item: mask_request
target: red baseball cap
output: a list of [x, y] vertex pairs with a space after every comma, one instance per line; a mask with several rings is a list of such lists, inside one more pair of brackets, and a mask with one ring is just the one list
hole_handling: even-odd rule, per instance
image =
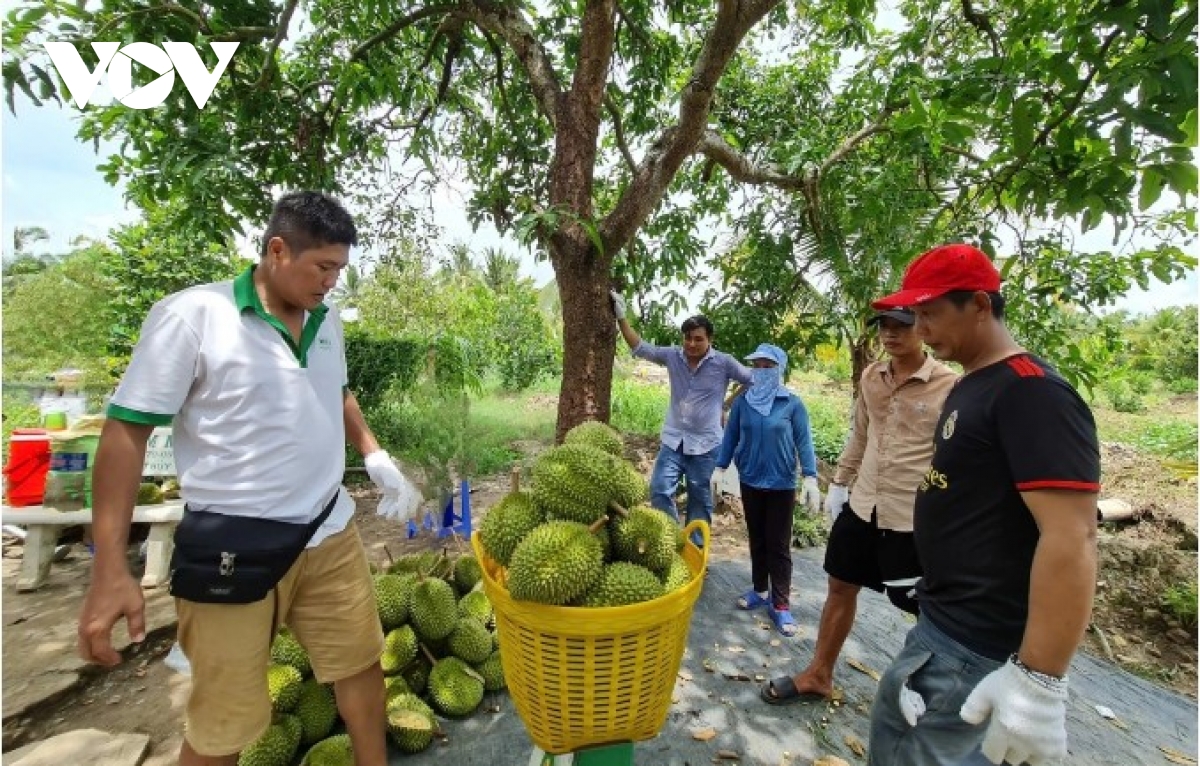
[[872, 308], [879, 310], [915, 306], [932, 300], [952, 291], [966, 290], [971, 291], [999, 292], [1001, 283], [1001, 275], [986, 254], [972, 246], [964, 244], [953, 244], [938, 247], [924, 253], [909, 264], [902, 279], [901, 290], [872, 302]]

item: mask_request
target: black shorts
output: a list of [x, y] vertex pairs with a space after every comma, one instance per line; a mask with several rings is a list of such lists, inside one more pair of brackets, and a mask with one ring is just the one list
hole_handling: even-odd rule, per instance
[[825, 555], [824, 568], [829, 575], [844, 582], [883, 592], [900, 608], [916, 613], [914, 590], [916, 582], [922, 573], [912, 532], [900, 532], [878, 528], [874, 511], [870, 522], [861, 520], [847, 502], [831, 529]]

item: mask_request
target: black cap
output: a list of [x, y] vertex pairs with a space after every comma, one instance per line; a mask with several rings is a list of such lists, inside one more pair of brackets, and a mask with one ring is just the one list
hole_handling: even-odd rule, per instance
[[867, 323], [870, 326], [880, 323], [884, 318], [891, 318], [900, 322], [906, 325], [911, 326], [915, 324], [915, 315], [910, 309], [904, 308], [895, 308], [877, 312]]

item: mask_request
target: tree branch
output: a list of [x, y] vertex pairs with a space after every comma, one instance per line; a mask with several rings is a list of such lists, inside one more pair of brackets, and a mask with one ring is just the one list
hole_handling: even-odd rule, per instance
[[758, 167], [742, 153], [728, 143], [715, 130], [707, 129], [701, 138], [696, 150], [725, 169], [733, 179], [745, 183], [759, 185], [768, 185], [790, 191], [800, 190], [804, 182], [802, 176], [790, 176], [772, 169]]
[[836, 164], [842, 160], [867, 139], [874, 135], [890, 130], [886, 122], [891, 113], [889, 110], [885, 109], [874, 123], [864, 127], [842, 142], [821, 164], [815, 172], [818, 178], [823, 176]]
[[681, 95], [678, 120], [673, 126], [668, 127], [650, 149], [618, 203], [600, 225], [601, 237], [608, 252], [615, 252], [625, 245], [649, 215], [661, 202], [667, 188], [685, 159], [695, 151], [705, 129], [717, 83], [744, 37], [780, 0], [719, 0], [715, 18], [692, 70], [692, 74]]
[[523, 16], [517, 11], [507, 6], [491, 3], [486, 0], [465, 0], [452, 8], [454, 13], [503, 39], [521, 64], [528, 78], [536, 101], [541, 112], [551, 125], [557, 127], [558, 102], [563, 90], [550, 57]]
[[987, 14], [975, 9], [972, 0], [960, 0], [964, 16], [969, 24], [982, 32], [989, 38], [994, 56], [999, 58], [1003, 52], [1000, 40]]
[[454, 11], [458, 6], [450, 4], [427, 6], [400, 18], [364, 42], [351, 53], [348, 61], [353, 62], [363, 60], [369, 51], [393, 38], [406, 28], [424, 19]]
[[636, 173], [637, 169], [637, 164], [628, 146], [624, 131], [621, 115], [618, 107], [614, 100], [610, 97], [606, 96], [605, 101], [605, 105], [613, 122], [615, 139], [618, 147], [631, 173]]
[[287, 36], [292, 16], [300, 0], [289, 0], [281, 15], [278, 29], [266, 53], [266, 62], [257, 83], [253, 87], [257, 90], [262, 90], [266, 88], [276, 68], [275, 63], [275, 56], [282, 42]]

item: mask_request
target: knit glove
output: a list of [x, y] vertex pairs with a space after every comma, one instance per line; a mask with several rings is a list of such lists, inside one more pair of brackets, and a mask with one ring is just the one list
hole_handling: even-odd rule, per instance
[[924, 698], [906, 684], [900, 687], [899, 696], [899, 709], [906, 722], [911, 726], [916, 726], [918, 720], [926, 711]]
[[364, 457], [364, 464], [371, 479], [382, 492], [382, 497], [378, 505], [377, 514], [386, 518], [402, 522], [415, 518], [423, 500], [421, 493], [402, 473], [385, 450], [377, 450]]
[[1067, 754], [1066, 718], [1067, 680], [1036, 674], [1015, 664], [1011, 658], [1004, 666], [986, 676], [969, 695], [960, 709], [960, 717], [969, 724], [978, 725], [991, 718], [981, 746], [983, 755], [994, 764], [1006, 763], [1016, 765], [1026, 763], [1037, 766], [1059, 763]]
[[838, 516], [843, 510], [844, 505], [848, 502], [849, 498], [848, 488], [844, 485], [838, 484], [831, 484], [828, 489], [824, 507], [830, 518], [831, 522], [835, 522]]
[[816, 477], [806, 476], [803, 480], [801, 491], [801, 499], [809, 514], [814, 515], [820, 513], [821, 503], [821, 498]]
[[610, 291], [610, 296], [612, 309], [616, 319], [620, 320], [626, 317], [627, 306], [626, 301], [620, 294], [615, 291]]

